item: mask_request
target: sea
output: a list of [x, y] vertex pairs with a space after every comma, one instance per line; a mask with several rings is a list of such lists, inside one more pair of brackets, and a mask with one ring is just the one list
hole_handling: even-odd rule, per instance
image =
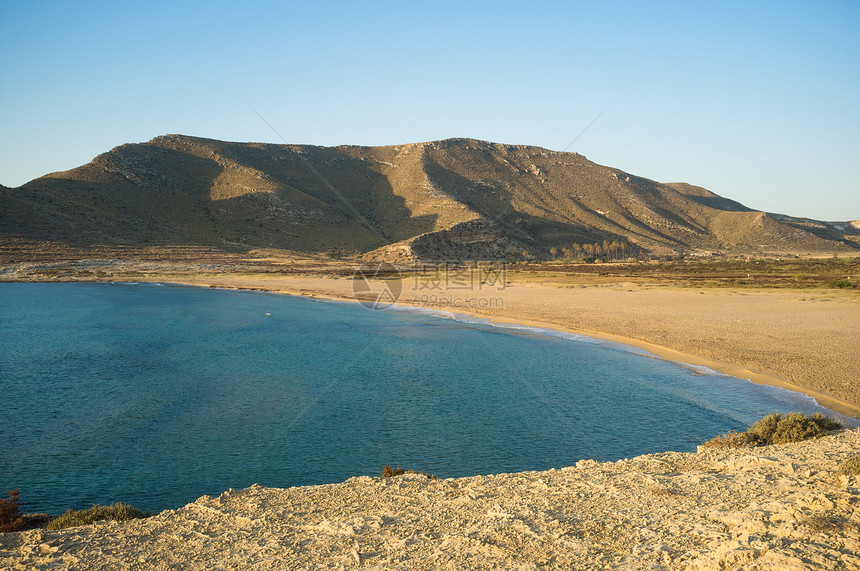
[[499, 326], [479, 319], [442, 312], [393, 307], [375, 311], [358, 304], [256, 292], [144, 283], [0, 283], [0, 394], [3, 400], [0, 427], [0, 492], [17, 488], [24, 511], [53, 513], [122, 501], [153, 512], [182, 506], [200, 497], [256, 484], [279, 488], [339, 482], [354, 476], [378, 476], [385, 465], [422, 471], [442, 478], [566, 467], [582, 459], [607, 461], [664, 451], [691, 451], [714, 435], [743, 428], [773, 411], [825, 411], [809, 396], [728, 376], [709, 369], [663, 360], [639, 349], [577, 335], [520, 326]]

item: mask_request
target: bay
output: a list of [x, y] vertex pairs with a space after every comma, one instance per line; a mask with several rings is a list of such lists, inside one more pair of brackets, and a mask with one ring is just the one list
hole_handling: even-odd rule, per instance
[[370, 310], [358, 305], [263, 293], [154, 284], [0, 283], [0, 388], [4, 397], [4, 416], [0, 429], [0, 490], [20, 488], [25, 511], [55, 513], [119, 500], [149, 510], [176, 508], [203, 495], [256, 484], [280, 487], [336, 482], [358, 475], [378, 475], [383, 465], [401, 466], [445, 477], [567, 467], [584, 458], [610, 460], [667, 450], [690, 451], [715, 434], [744, 427], [770, 411], [824, 410], [806, 396], [655, 358], [621, 346], [537, 329], [506, 327], [424, 311]]

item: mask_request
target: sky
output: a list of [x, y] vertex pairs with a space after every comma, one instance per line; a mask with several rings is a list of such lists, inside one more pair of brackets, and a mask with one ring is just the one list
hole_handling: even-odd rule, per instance
[[0, 0], [0, 184], [15, 187], [41, 175], [77, 167], [118, 145], [174, 133], [225, 140], [326, 145], [387, 145], [461, 137], [579, 152], [592, 161], [662, 182], [690, 182], [759, 210], [832, 221], [860, 219], [860, 97], [860, 4], [857, 0], [804, 2], [573, 2], [289, 2], [168, 2]]

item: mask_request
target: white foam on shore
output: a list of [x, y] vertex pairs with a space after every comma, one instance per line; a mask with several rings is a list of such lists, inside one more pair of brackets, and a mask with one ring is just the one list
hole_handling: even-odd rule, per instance
[[552, 337], [616, 349], [644, 357], [662, 360], [689, 371], [692, 375], [701, 376], [721, 377], [738, 382], [751, 384], [764, 393], [769, 393], [779, 400], [787, 403], [787, 409], [792, 407], [807, 412], [820, 412], [838, 420], [848, 427], [860, 426], [860, 419], [846, 416], [820, 405], [815, 398], [798, 391], [759, 383], [753, 383], [751, 379], [747, 379], [727, 374], [707, 366], [666, 359], [639, 347], [585, 335], [556, 330], [549, 327], [538, 327], [512, 323], [498, 323], [489, 318], [423, 307], [395, 305], [390, 308], [407, 312], [413, 312], [434, 317], [453, 320], [466, 324], [479, 325], [543, 336]]
[[483, 326], [563, 339], [584, 343], [614, 348], [639, 355], [654, 358], [660, 358], [642, 348], [622, 343], [570, 332], [561, 331], [548, 327], [538, 327], [512, 323], [501, 323], [492, 321], [492, 318], [479, 317], [473, 315], [423, 307], [403, 306], [396, 305], [391, 308], [404, 311], [416, 312], [431, 316], [454, 320], [466, 324], [481, 325]]
[[[375, 311], [383, 311], [390, 310], [421, 314], [432, 317], [456, 321], [468, 325], [477, 325], [557, 338], [615, 349], [648, 358], [662, 360], [689, 371], [692, 375], [722, 377], [752, 384], [764, 392], [772, 392], [780, 400], [790, 403], [796, 403], [796, 407], [804, 411], [820, 412], [838, 420], [848, 427], [860, 426], [860, 419], [840, 414], [819, 404], [815, 398], [798, 391], [759, 383], [753, 383], [751, 379], [746, 379], [727, 374], [706, 366], [665, 359], [642, 348], [614, 341], [554, 329], [550, 327], [538, 327], [512, 323], [503, 323], [493, 322], [491, 318], [419, 306], [395, 304]], [[255, 289], [203, 286], [188, 284], [176, 284], [183, 286], [283, 295], [315, 301], [354, 305], [361, 302], [350, 300], [308, 296], [296, 293], [283, 293]], [[136, 281], [126, 285], [137, 285]]]
[[[166, 285], [164, 283], [156, 282], [134, 282], [112, 281], [102, 282], [109, 285], [118, 286], [129, 286], [152, 287], [163, 287]], [[95, 283], [103, 283], [101, 282], [92, 282]]]

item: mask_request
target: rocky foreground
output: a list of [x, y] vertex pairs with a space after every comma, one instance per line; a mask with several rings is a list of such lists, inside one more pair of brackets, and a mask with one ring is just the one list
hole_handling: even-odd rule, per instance
[[253, 488], [200, 499], [182, 508], [166, 511], [150, 519], [121, 523], [112, 522], [54, 532], [38, 530], [0, 535], [0, 567], [6, 569], [411, 569], [603, 569], [860, 569], [860, 477], [836, 476], [838, 464], [860, 452], [860, 429], [848, 429], [819, 440], [750, 449], [702, 449], [697, 453], [659, 453], [605, 464], [587, 460], [560, 470], [436, 480], [417, 474], [388, 478], [357, 477], [338, 484], [285, 489]]

